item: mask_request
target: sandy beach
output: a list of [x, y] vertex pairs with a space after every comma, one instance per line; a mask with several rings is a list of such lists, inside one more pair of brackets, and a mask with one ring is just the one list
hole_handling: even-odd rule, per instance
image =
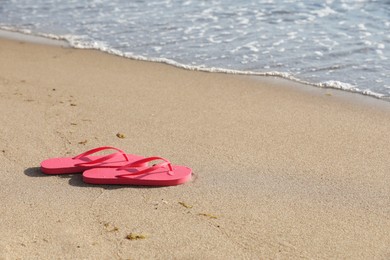
[[[0, 158], [1, 166], [0, 259], [390, 259], [390, 253], [390, 103], [356, 94], [310, 87], [283, 80], [182, 70], [169, 65], [131, 60], [94, 51], [0, 39]], [[40, 162], [47, 158], [75, 155], [92, 148], [106, 145], [114, 146], [131, 153], [146, 156], [158, 155], [169, 159], [172, 163], [191, 167], [194, 173], [191, 181], [183, 185], [161, 188], [91, 185], [83, 183], [81, 174], [46, 176], [39, 171]], [[143, 239], [126, 239], [129, 234], [139, 234]], [[123, 133], [125, 138], [117, 138], [117, 133]]]

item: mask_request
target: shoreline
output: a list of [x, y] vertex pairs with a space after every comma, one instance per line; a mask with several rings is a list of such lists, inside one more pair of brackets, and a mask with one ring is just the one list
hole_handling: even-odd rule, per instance
[[375, 107], [375, 108], [387, 110], [390, 104], [390, 100], [385, 99], [359, 93], [352, 92], [339, 89], [318, 87], [312, 85], [308, 85], [282, 78], [277, 77], [261, 76], [250, 76], [253, 80], [268, 84], [272, 86], [276, 86], [280, 88], [289, 89], [289, 88], [295, 91], [308, 94], [317, 97], [322, 96], [326, 96], [331, 97], [341, 102], [352, 103], [352, 104], [361, 105], [369, 107]]
[[[159, 63], [175, 67], [181, 69], [204, 72], [215, 73], [230, 74], [242, 76], [253, 77], [254, 79], [263, 78], [273, 78], [270, 80], [279, 80], [279, 83], [283, 85], [294, 85], [298, 86], [300, 85], [312, 88], [323, 90], [346, 92], [348, 94], [358, 94], [358, 95], [376, 99], [381, 101], [390, 102], [390, 97], [378, 97], [377, 94], [369, 94], [331, 87], [324, 87], [320, 86], [316, 83], [307, 82], [293, 77], [286, 77], [279, 73], [272, 76], [273, 72], [268, 72], [260, 73], [257, 75], [251, 73], [247, 74], [243, 71], [237, 71], [233, 70], [229, 72], [227, 71], [221, 71], [218, 69], [214, 70], [210, 69], [201, 69], [187, 68], [187, 66], [168, 60], [167, 61], [156, 59], [151, 59], [131, 57], [125, 57], [115, 53], [93, 48], [79, 48], [73, 47], [66, 39], [53, 39], [47, 36], [34, 35], [29, 33], [22, 32], [3, 29], [0, 29], [0, 38], [24, 42], [28, 42], [38, 44], [58, 46], [66, 48], [70, 48], [88, 50], [96, 50], [107, 54], [137, 61], [142, 61]], [[363, 101], [365, 99], [359, 99]]]
[[10, 30], [0, 29], [0, 38], [12, 40], [22, 42], [32, 43], [46, 45], [57, 46], [67, 48], [72, 48], [68, 42], [64, 40], [54, 39], [50, 39], [52, 38], [36, 35], [15, 31]]
[[[331, 258], [368, 259], [385, 259], [390, 256], [389, 213], [390, 182], [388, 157], [390, 153], [390, 103], [347, 92], [313, 88], [277, 79], [184, 70], [165, 64], [132, 60], [92, 50], [83, 50], [0, 39], [0, 133], [0, 160], [2, 164], [0, 197], [3, 203], [0, 216], [0, 258], [133, 259], [327, 259]], [[106, 145], [118, 147], [132, 154], [167, 157], [173, 164], [190, 166], [194, 173], [191, 181], [180, 186], [158, 188], [84, 184], [80, 174], [49, 176], [40, 173], [39, 163], [46, 158], [76, 155], [92, 148]], [[131, 240], [126, 238], [130, 234], [139, 234], [145, 239]], [[116, 133], [124, 133], [125, 139], [118, 138]]]

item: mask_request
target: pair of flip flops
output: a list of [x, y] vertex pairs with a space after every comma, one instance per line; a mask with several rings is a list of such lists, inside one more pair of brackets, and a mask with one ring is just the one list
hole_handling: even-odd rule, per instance
[[[173, 165], [166, 159], [158, 156], [145, 158], [141, 156], [126, 153], [120, 149], [108, 146], [91, 149], [74, 157], [53, 158], [42, 161], [40, 168], [43, 173], [48, 174], [70, 174], [83, 172], [83, 181], [92, 184], [109, 184], [132, 185], [155, 186], [169, 186], [182, 184], [190, 180], [192, 171], [189, 167]], [[114, 150], [117, 152], [106, 155], [93, 155], [104, 150]], [[159, 163], [149, 166], [150, 162], [160, 161]]]

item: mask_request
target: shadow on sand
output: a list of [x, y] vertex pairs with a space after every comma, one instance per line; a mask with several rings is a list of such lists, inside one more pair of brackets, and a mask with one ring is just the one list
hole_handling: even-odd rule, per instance
[[81, 173], [73, 174], [64, 174], [62, 175], [58, 174], [54, 175], [46, 174], [42, 173], [39, 167], [30, 167], [32, 168], [27, 168], [24, 172], [24, 174], [30, 177], [49, 178], [58, 177], [56, 178], [68, 179], [69, 181], [68, 180], [69, 185], [78, 187], [93, 188], [101, 188], [109, 190], [121, 189], [125, 188], [129, 188], [148, 189], [162, 188], [164, 187], [153, 186], [149, 186], [115, 185], [100, 185], [88, 184], [84, 182], [83, 182]]

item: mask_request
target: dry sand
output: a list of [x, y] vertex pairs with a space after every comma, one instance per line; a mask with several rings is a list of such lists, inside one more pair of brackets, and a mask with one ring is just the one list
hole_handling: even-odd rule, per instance
[[[333, 90], [323, 90], [276, 79], [187, 71], [162, 64], [134, 61], [94, 51], [41, 45], [2, 39], [0, 43], [0, 153], [1, 170], [0, 259], [303, 259], [390, 259], [390, 103]], [[132, 153], [148, 156], [157, 155], [168, 158], [175, 164], [186, 165], [194, 169], [193, 181], [179, 186], [158, 188], [119, 186], [95, 186], [84, 184], [81, 175], [47, 176], [39, 172], [40, 161], [50, 157], [75, 155], [91, 148], [110, 144]], [[145, 235], [145, 239], [133, 240], [125, 239], [129, 233]], [[124, 139], [117, 138], [116, 133], [126, 134]]]

